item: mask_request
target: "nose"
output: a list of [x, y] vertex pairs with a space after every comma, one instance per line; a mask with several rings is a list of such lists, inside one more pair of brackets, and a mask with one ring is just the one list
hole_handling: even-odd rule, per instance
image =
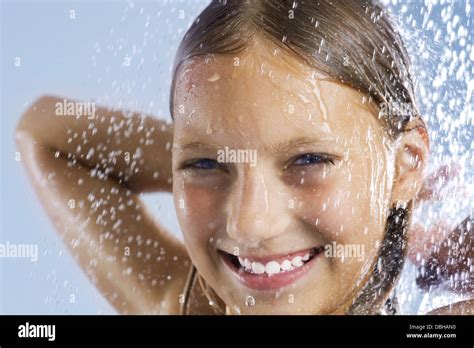
[[273, 177], [271, 171], [258, 166], [252, 167], [248, 166], [239, 171], [227, 203], [227, 232], [229, 236], [240, 243], [250, 247], [256, 247], [262, 241], [270, 239], [284, 233], [289, 223], [289, 218], [287, 210], [288, 204], [284, 192], [277, 178]]

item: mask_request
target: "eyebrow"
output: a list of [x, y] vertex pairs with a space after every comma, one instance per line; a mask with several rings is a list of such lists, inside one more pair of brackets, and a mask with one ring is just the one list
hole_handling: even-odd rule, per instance
[[318, 145], [332, 143], [336, 141], [333, 138], [326, 135], [327, 136], [319, 138], [301, 137], [295, 138], [290, 140], [278, 143], [277, 145], [273, 147], [275, 152], [285, 152], [296, 147], [306, 145]]
[[[331, 137], [326, 136], [320, 138], [300, 137], [281, 142], [275, 145], [271, 145], [267, 148], [269, 148], [271, 152], [286, 152], [294, 148], [299, 146], [310, 145], [318, 145], [332, 143], [336, 141]], [[201, 149], [214, 151], [217, 149], [222, 148], [229, 145], [224, 145], [224, 146], [212, 142], [210, 143], [204, 143], [197, 141], [175, 146], [177, 150], [181, 151], [197, 149]]]
[[216, 144], [212, 143], [208, 144], [196, 141], [194, 142], [187, 143], [183, 145], [175, 145], [176, 149], [181, 152], [187, 150], [200, 149], [213, 150], [221, 147]]

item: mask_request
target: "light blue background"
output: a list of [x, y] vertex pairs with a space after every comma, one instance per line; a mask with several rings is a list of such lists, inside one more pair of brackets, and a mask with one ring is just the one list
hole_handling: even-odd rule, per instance
[[[1, 8], [2, 44], [2, 65], [1, 108], [2, 112], [1, 143], [2, 164], [1, 235], [0, 242], [39, 244], [39, 260], [35, 264], [25, 259], [0, 259], [1, 272], [0, 285], [0, 313], [9, 314], [35, 313], [39, 314], [58, 313], [115, 313], [114, 309], [105, 301], [78, 266], [54, 230], [51, 223], [38, 202], [20, 162], [15, 161], [14, 128], [21, 114], [37, 97], [46, 93], [71, 97], [81, 100], [95, 99], [99, 105], [121, 105], [128, 109], [145, 111], [169, 119], [168, 100], [172, 62], [178, 44], [186, 29], [201, 10], [207, 5], [207, 1], [148, 1], [132, 3], [123, 1], [5, 1]], [[158, 218], [179, 236], [171, 195], [153, 194], [144, 198]], [[14, 67], [15, 57], [21, 57], [21, 67]], [[131, 58], [130, 67], [122, 66], [127, 56]], [[75, 19], [70, 19], [70, 10], [75, 10]], [[75, 297], [76, 303], [70, 303], [71, 294]], [[180, 10], [184, 10], [184, 19], [180, 18]]]

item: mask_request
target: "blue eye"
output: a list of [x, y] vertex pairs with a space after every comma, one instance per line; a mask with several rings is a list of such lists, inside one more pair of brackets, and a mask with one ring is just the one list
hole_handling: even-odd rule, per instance
[[334, 160], [323, 155], [317, 154], [305, 154], [303, 155], [298, 157], [291, 163], [296, 166], [301, 166], [317, 164], [325, 164], [330, 163], [334, 165]]
[[193, 169], [206, 170], [218, 169], [220, 168], [220, 164], [216, 161], [211, 159], [201, 159], [193, 160], [183, 165], [183, 169], [189, 168]]

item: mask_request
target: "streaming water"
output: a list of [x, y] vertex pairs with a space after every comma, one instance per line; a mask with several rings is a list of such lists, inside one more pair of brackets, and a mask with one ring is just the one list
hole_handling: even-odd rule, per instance
[[[158, 311], [167, 306], [162, 302], [144, 310], [149, 294], [167, 287], [193, 263], [218, 296], [229, 302], [227, 310], [236, 313], [306, 313], [311, 310], [318, 312], [346, 302], [369, 281], [376, 264], [380, 274], [395, 271], [379, 258], [391, 206], [403, 204], [393, 196], [408, 197], [412, 187], [420, 186], [420, 194], [414, 198], [406, 259], [395, 289], [401, 314], [421, 314], [456, 301], [473, 298], [472, 223], [474, 186], [472, 148], [473, 120], [472, 101], [474, 86], [471, 75], [473, 59], [471, 8], [469, 1], [414, 1], [382, 0], [407, 46], [413, 67], [401, 74], [412, 77], [418, 108], [429, 132], [429, 155], [424, 156], [420, 136], [392, 138], [385, 133], [378, 111], [387, 99], [383, 94], [380, 104], [345, 81], [327, 81], [328, 74], [306, 64], [276, 43], [258, 36], [247, 51], [189, 61], [175, 82], [173, 121], [168, 112], [173, 58], [187, 29], [209, 2], [205, 1], [127, 2], [114, 27], [90, 45], [89, 82], [104, 91], [93, 99], [100, 109], [79, 132], [72, 123], [60, 140], [67, 149], [57, 155], [66, 159], [64, 168], [43, 172], [44, 186], [65, 189], [61, 177], [67, 175], [73, 188], [60, 214], [85, 207], [88, 215], [71, 215], [76, 236], [66, 242], [73, 250], [88, 250], [82, 266], [94, 284], [113, 284], [117, 287], [106, 294], [109, 301], [138, 297], [143, 311]], [[319, 64], [336, 65], [343, 71], [350, 70], [362, 80], [368, 76], [362, 65], [373, 68], [382, 56], [393, 53], [391, 43], [370, 50], [364, 62], [355, 61], [353, 47], [337, 52], [334, 36], [317, 37], [317, 48], [312, 53]], [[300, 280], [267, 296], [255, 290], [272, 284], [255, 281], [255, 273], [274, 272], [275, 282], [284, 282], [285, 274], [308, 266], [313, 258], [318, 263]], [[185, 243], [187, 254], [168, 247], [173, 244], [159, 234], [164, 225]], [[144, 193], [170, 190], [173, 183], [174, 204], [155, 198], [149, 200]], [[412, 167], [403, 178], [414, 181], [398, 192], [399, 172]], [[303, 263], [301, 255], [291, 255], [306, 249], [320, 253]], [[384, 294], [383, 281], [370, 279], [375, 294]], [[215, 152], [225, 148], [231, 159], [219, 163]], [[324, 31], [326, 24], [312, 17], [311, 28]], [[421, 177], [411, 165], [418, 161], [426, 165]], [[291, 45], [295, 35], [281, 35], [281, 44]], [[246, 278], [252, 289], [237, 286], [239, 277]], [[237, 269], [237, 278], [228, 276], [228, 263]], [[77, 291], [69, 282], [58, 286], [72, 293]], [[249, 151], [256, 151], [258, 160], [251, 166]], [[465, 220], [464, 230], [453, 236], [452, 231]], [[269, 266], [267, 255], [283, 260]], [[411, 106], [396, 105], [397, 110], [412, 112]], [[380, 13], [368, 13], [369, 20], [376, 21]], [[467, 247], [464, 258], [453, 252]], [[128, 27], [138, 27], [139, 35], [129, 33]], [[80, 167], [85, 160], [95, 164], [91, 168]], [[411, 139], [409, 152], [401, 139]], [[227, 265], [216, 249], [226, 252]], [[391, 84], [397, 77], [389, 76], [384, 83]], [[386, 254], [397, 254], [394, 245]], [[333, 256], [324, 255], [329, 245]], [[301, 9], [296, 0], [291, 9]], [[292, 263], [285, 270], [282, 262]], [[47, 278], [55, 278], [54, 270]]]
[[[256, 148], [259, 168], [229, 169], [229, 178], [206, 178], [216, 192], [222, 193], [237, 187], [244, 191], [231, 194], [232, 200], [207, 196], [205, 182], [193, 181], [191, 173], [180, 185], [177, 195], [178, 217], [182, 215], [181, 227], [207, 236], [208, 232], [199, 230], [198, 207], [209, 221], [204, 225], [214, 232], [208, 243], [232, 251], [235, 245], [226, 232], [239, 241], [237, 249], [240, 253], [262, 255], [285, 251], [284, 245], [293, 248], [317, 241], [323, 244], [333, 241], [351, 244], [364, 244], [366, 248], [362, 264], [357, 268], [355, 261], [342, 254], [343, 269], [333, 265], [345, 281], [353, 280], [352, 292], [370, 276], [381, 242], [381, 235], [373, 232], [385, 223], [388, 212], [387, 207], [398, 171], [394, 164], [397, 159], [396, 152], [402, 145], [400, 139], [393, 141], [383, 136], [378, 123], [365, 124], [360, 118], [362, 108], [368, 110], [375, 101], [362, 95], [352, 104], [346, 102], [351, 98], [339, 90], [327, 90], [328, 82], [322, 82], [327, 75], [308, 67], [298, 70], [297, 65], [278, 45], [266, 50], [261, 42], [253, 48], [261, 53], [260, 59], [249, 53], [233, 55], [224, 70], [217, 55], [204, 63], [209, 90], [201, 89], [207, 85], [199, 73], [199, 63], [184, 69], [190, 85], [183, 104], [177, 106], [178, 113], [175, 127], [188, 136], [203, 125], [204, 136], [236, 150]], [[424, 313], [435, 307], [469, 296], [459, 285], [462, 277], [464, 286], [471, 281], [471, 266], [462, 268], [464, 273], [444, 274], [441, 266], [437, 273], [445, 275], [427, 287], [422, 278], [430, 260], [430, 252], [463, 220], [472, 213], [472, 83], [470, 74], [473, 60], [471, 12], [469, 2], [384, 0], [384, 4], [404, 40], [413, 65], [409, 73], [413, 78], [418, 108], [428, 128], [430, 142], [429, 157], [424, 174], [438, 196], [433, 199], [419, 199], [414, 202], [412, 224], [417, 227], [410, 234], [408, 254], [396, 290], [401, 313]], [[162, 32], [154, 30], [160, 20], [169, 20], [155, 8], [128, 5], [125, 9], [120, 25], [131, 23], [138, 14], [144, 23], [143, 41], [130, 41], [113, 29], [107, 39], [97, 43], [93, 61], [94, 76], [102, 83], [107, 77], [107, 68], [103, 62], [123, 56], [123, 71], [134, 70], [139, 74], [132, 77], [125, 73], [112, 81], [113, 93], [98, 97], [98, 102], [113, 103], [119, 108], [144, 109], [133, 102], [136, 91], [150, 89], [155, 82], [155, 77], [140, 75], [139, 70], [146, 67], [149, 47], [167, 47], [166, 51], [157, 51], [152, 62], [160, 69], [166, 68], [169, 52], [173, 51], [193, 17], [180, 24], [178, 33]], [[342, 161], [317, 173], [313, 169], [281, 174], [279, 182], [268, 168], [275, 170], [281, 161], [273, 159], [266, 150], [293, 128], [303, 134], [308, 129], [313, 129], [321, 140], [326, 139], [335, 146], [299, 144], [299, 151], [337, 152]], [[348, 51], [339, 57], [332, 51], [333, 43], [330, 38], [321, 38], [316, 53], [327, 63], [340, 60], [343, 67], [351, 68], [354, 56]], [[239, 303], [237, 308], [258, 307], [259, 299], [249, 295], [243, 300], [222, 285], [216, 292]], [[151, 113], [163, 113], [163, 101], [153, 97], [144, 111]], [[390, 53], [390, 44], [372, 50], [368, 59], [375, 65], [379, 56]], [[281, 209], [274, 199], [287, 201], [290, 211], [272, 215], [269, 210]], [[331, 192], [328, 184], [338, 174], [342, 188]], [[132, 169], [140, 170], [140, 154], [133, 154], [130, 163]], [[187, 114], [188, 128], [180, 130], [179, 113]], [[290, 219], [288, 224], [264, 223], [269, 216], [275, 219]], [[269, 239], [260, 241], [258, 250], [247, 247], [263, 236]], [[287, 123], [282, 123], [277, 117], [280, 103]], [[275, 231], [258, 231], [254, 226], [274, 226]], [[428, 176], [445, 165], [444, 173], [435, 178]], [[441, 222], [445, 228], [435, 235], [432, 228]], [[201, 101], [191, 110], [187, 103], [195, 98]], [[291, 35], [283, 35], [281, 41], [285, 44], [291, 43]], [[197, 248], [191, 252], [196, 260], [203, 257]], [[307, 221], [317, 229], [305, 229], [300, 226]], [[232, 204], [249, 204], [254, 208], [243, 206], [234, 210]], [[378, 260], [379, 272], [386, 272], [383, 263]], [[222, 220], [217, 211], [224, 215], [239, 214]], [[325, 28], [313, 18], [314, 28]], [[362, 168], [355, 159], [368, 160]], [[342, 287], [337, 279], [333, 284], [334, 289]], [[112, 230], [120, 228], [118, 220], [112, 226]], [[360, 273], [350, 276], [346, 274], [357, 269]], [[369, 14], [374, 21], [380, 14]], [[352, 124], [345, 131], [341, 124]], [[451, 241], [450, 248], [462, 240]], [[298, 118], [305, 114], [306, 123]], [[115, 127], [114, 134], [120, 134], [120, 129]], [[171, 12], [180, 10], [178, 4]], [[200, 239], [189, 236], [197, 243]], [[295, 313], [302, 311], [294, 306]], [[337, 112], [338, 122], [333, 121]]]

